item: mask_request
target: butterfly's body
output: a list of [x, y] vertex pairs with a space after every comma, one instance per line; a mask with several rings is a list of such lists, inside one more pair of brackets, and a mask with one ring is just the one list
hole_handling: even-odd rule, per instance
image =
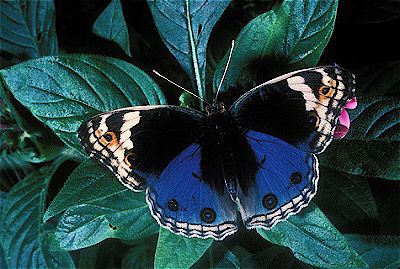
[[136, 191], [147, 190], [147, 198], [152, 214], [161, 225], [176, 233], [191, 237], [222, 239], [236, 231], [238, 226], [237, 208], [246, 227], [250, 229], [260, 227], [269, 228], [305, 207], [316, 193], [318, 177], [318, 161], [314, 154], [323, 151], [330, 142], [339, 115], [344, 106], [354, 95], [354, 82], [351, 73], [337, 67], [318, 67], [294, 72], [260, 85], [243, 95], [227, 110], [219, 103], [213, 103], [204, 113], [193, 109], [175, 106], [152, 106], [125, 108], [97, 115], [83, 124], [79, 130], [79, 136], [88, 153], [101, 161], [114, 172], [125, 186]]
[[[224, 193], [225, 187], [234, 202], [237, 198], [238, 191], [242, 191], [246, 193], [247, 185], [251, 182], [258, 167], [255, 160], [255, 157], [246, 140], [245, 135], [246, 130], [240, 127], [235, 121], [230, 112], [225, 110], [222, 104], [213, 105], [218, 108], [205, 108], [208, 112], [204, 131], [202, 137], [199, 139], [201, 147], [201, 156], [209, 156], [200, 162], [200, 166], [204, 179], [220, 193]], [[247, 173], [242, 173], [245, 168]]]

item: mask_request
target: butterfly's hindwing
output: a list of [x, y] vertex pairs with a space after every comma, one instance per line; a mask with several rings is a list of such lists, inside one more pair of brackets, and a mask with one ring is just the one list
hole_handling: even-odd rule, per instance
[[270, 228], [278, 222], [287, 219], [289, 216], [298, 212], [309, 203], [317, 191], [318, 171], [318, 161], [314, 154], [305, 152], [277, 138], [261, 133], [253, 131], [247, 131], [246, 137], [256, 156], [259, 167], [254, 180], [254, 184], [247, 189], [247, 193], [239, 196], [240, 211], [244, 224], [248, 229], [261, 228]]
[[202, 238], [211, 237], [220, 240], [233, 233], [237, 230], [237, 223], [236, 208], [234, 203], [229, 197], [226, 191], [222, 193], [213, 186], [201, 179], [202, 173], [200, 168], [201, 152], [201, 145], [194, 143], [187, 148], [173, 160], [163, 172], [158, 180], [148, 188], [147, 197], [153, 215], [161, 225], [176, 233], [191, 237], [198, 237]]
[[340, 114], [346, 103], [354, 97], [355, 86], [354, 77], [349, 71], [338, 67], [326, 66], [296, 71], [282, 76], [267, 82], [242, 95], [232, 106], [230, 110], [238, 123], [242, 127], [272, 135], [308, 152], [318, 153], [323, 151], [332, 140], [334, 130]]

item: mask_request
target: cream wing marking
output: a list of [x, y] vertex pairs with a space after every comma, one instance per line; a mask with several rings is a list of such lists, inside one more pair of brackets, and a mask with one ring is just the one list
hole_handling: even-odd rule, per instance
[[[140, 111], [132, 111], [125, 113], [122, 117], [123, 123], [120, 130], [109, 130], [106, 120], [112, 115], [117, 112], [131, 110], [131, 108], [124, 108], [104, 113], [96, 116], [87, 122], [87, 129], [89, 146], [82, 141], [89, 150], [91, 156], [98, 155], [100, 161], [104, 163], [119, 179], [122, 184], [135, 191], [141, 191], [139, 182], [133, 177], [128, 174], [132, 170], [130, 162], [126, 162], [126, 151], [133, 149], [134, 146], [131, 140], [131, 129], [140, 122]], [[100, 119], [97, 129], [95, 129], [93, 122], [98, 116]], [[119, 132], [119, 140], [117, 139], [117, 132]], [[146, 109], [150, 109], [147, 106]]]

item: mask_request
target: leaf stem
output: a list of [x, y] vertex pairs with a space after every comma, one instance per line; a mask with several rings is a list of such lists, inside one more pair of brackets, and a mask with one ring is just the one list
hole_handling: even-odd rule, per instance
[[[200, 74], [197, 56], [196, 45], [194, 39], [193, 33], [192, 26], [190, 11], [189, 0], [185, 0], [186, 8], [187, 19], [188, 25], [188, 29], [190, 44], [192, 56], [194, 70], [196, 83], [197, 84], [198, 94], [201, 99], [205, 99], [204, 97], [204, 93]], [[204, 106], [203, 101], [200, 100], [200, 108], [204, 110]]]

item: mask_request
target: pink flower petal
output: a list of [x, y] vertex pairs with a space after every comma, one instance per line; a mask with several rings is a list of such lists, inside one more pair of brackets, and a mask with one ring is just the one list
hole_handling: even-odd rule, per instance
[[350, 118], [348, 112], [344, 109], [343, 108], [342, 112], [339, 117], [339, 123], [347, 128], [351, 127], [350, 126]]
[[355, 96], [354, 98], [347, 103], [345, 107], [342, 111], [339, 117], [339, 124], [338, 122], [335, 128], [333, 138], [343, 138], [347, 133], [349, 129], [350, 125], [350, 118], [348, 112], [344, 109], [352, 109], [356, 108], [357, 104], [357, 101]]
[[348, 130], [348, 128], [347, 127], [340, 124], [337, 124], [335, 129], [334, 132], [333, 138], [342, 138], [347, 134]]
[[353, 109], [356, 108], [357, 104], [357, 101], [355, 96], [354, 98], [347, 103], [345, 107], [345, 108], [349, 109]]

